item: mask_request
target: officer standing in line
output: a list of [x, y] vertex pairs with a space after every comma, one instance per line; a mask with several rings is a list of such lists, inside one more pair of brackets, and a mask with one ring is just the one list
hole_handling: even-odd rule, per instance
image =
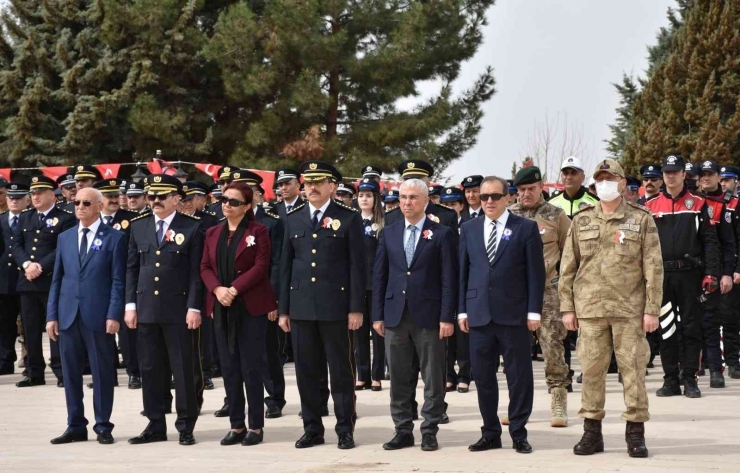
[[274, 176], [275, 182], [279, 189], [279, 194], [282, 200], [277, 206], [277, 213], [281, 219], [285, 219], [288, 212], [304, 203], [303, 199], [300, 195], [300, 185], [298, 179], [298, 172], [290, 168], [283, 168], [276, 171]]
[[[228, 166], [223, 166], [218, 170], [217, 174], [219, 177], [217, 185], [222, 193], [225, 188], [231, 181], [231, 173], [239, 168]], [[212, 212], [213, 212], [219, 221], [224, 217], [222, 210], [221, 204], [218, 200], [207, 209]]]
[[381, 183], [382, 170], [380, 168], [370, 165], [363, 167], [362, 172], [362, 177], [365, 178], [370, 179], [376, 182]]
[[440, 199], [441, 204], [457, 212], [458, 216], [458, 228], [462, 222], [462, 213], [465, 209], [465, 197], [462, 190], [458, 187], [447, 187], [443, 192]]
[[280, 327], [287, 332], [292, 332], [297, 381], [301, 400], [305, 434], [296, 442], [296, 448], [305, 448], [324, 443], [324, 428], [320, 413], [321, 408], [320, 387], [317, 382], [322, 346], [325, 352], [331, 375], [331, 391], [334, 401], [339, 449], [354, 449], [355, 398], [350, 333], [361, 326], [363, 317], [366, 275], [362, 225], [359, 213], [332, 200], [331, 196], [338, 171], [331, 165], [316, 160], [302, 163], [301, 171], [306, 187], [308, 202], [293, 209], [288, 215], [280, 269], [281, 292], [279, 298]]
[[709, 215], [709, 205], [704, 197], [689, 191], [685, 182], [686, 164], [680, 155], [670, 155], [665, 158], [662, 167], [664, 190], [644, 204], [652, 213], [657, 227], [661, 246], [664, 272], [663, 301], [661, 307], [661, 338], [660, 351], [664, 374], [664, 385], [655, 393], [660, 397], [681, 395], [680, 381], [682, 382], [685, 396], [691, 398], [702, 397], [696, 379], [703, 340], [702, 329], [703, 310], [700, 300], [718, 288], [717, 277], [720, 273], [720, 248], [716, 228]]
[[78, 190], [85, 188], [93, 187], [95, 182], [102, 180], [102, 177], [99, 171], [95, 166], [89, 164], [77, 165], [74, 176], [77, 189]]
[[127, 185], [126, 193], [128, 201], [128, 210], [129, 210], [138, 214], [147, 209], [147, 204], [145, 196], [144, 186], [143, 182], [132, 182]]
[[623, 192], [623, 196], [629, 201], [636, 204], [639, 199], [639, 189], [641, 186], [641, 182], [637, 178], [630, 176], [626, 177], [627, 184]]
[[621, 195], [626, 182], [621, 164], [606, 158], [597, 166], [594, 175], [599, 202], [576, 213], [567, 237], [560, 270], [559, 292], [564, 325], [570, 330], [579, 330], [578, 353], [583, 372], [583, 386], [580, 416], [584, 418], [584, 435], [574, 449], [575, 455], [589, 455], [605, 451], [601, 427], [605, 412], [605, 380], [612, 353], [616, 353], [619, 369], [623, 377], [624, 400], [627, 409], [621, 416], [626, 422], [625, 438], [629, 456], [643, 458], [648, 456], [644, 435], [644, 422], [649, 420], [648, 401], [645, 383], [645, 374], [650, 350], [644, 334], [658, 329], [663, 280], [661, 261], [661, 247], [655, 222], [647, 209], [624, 199]]
[[645, 165], [640, 168], [640, 172], [645, 193], [644, 196], [637, 200], [637, 204], [644, 205], [646, 201], [659, 193], [661, 188], [663, 185], [661, 170], [660, 165]]
[[353, 184], [347, 184], [340, 182], [337, 186], [335, 193], [336, 199], [343, 203], [343, 204], [347, 206], [351, 206], [355, 193]]
[[568, 377], [568, 367], [565, 361], [565, 355], [563, 342], [567, 334], [560, 312], [560, 303], [557, 291], [561, 255], [566, 242], [567, 235], [571, 222], [563, 210], [546, 202], [542, 195], [542, 175], [538, 167], [532, 166], [518, 170], [513, 182], [518, 188], [519, 202], [508, 208], [510, 212], [518, 216], [531, 219], [537, 222], [543, 244], [546, 276], [543, 311], [538, 335], [545, 363], [546, 382], [551, 393], [551, 427], [566, 427], [568, 422], [567, 413], [567, 391], [572, 392], [571, 381]]
[[64, 200], [56, 205], [71, 212], [74, 212], [74, 206], [73, 202], [77, 191], [75, 177], [74, 179], [74, 174], [65, 174], [58, 177], [56, 181], [62, 193]]
[[179, 433], [179, 445], [195, 445], [193, 433], [199, 409], [194, 378], [193, 347], [197, 329], [201, 323], [200, 311], [203, 306], [203, 286], [200, 276], [200, 265], [203, 247], [204, 233], [199, 219], [175, 211], [183, 194], [181, 182], [173, 176], [154, 174], [147, 177], [148, 190], [147, 196], [153, 210], [132, 220], [127, 271], [125, 321], [129, 328], [138, 329], [138, 351], [141, 361], [144, 407], [149, 423], [139, 436], [129, 439], [130, 444], [142, 444], [167, 440], [164, 399], [170, 388], [170, 372], [166, 361], [174, 374], [177, 417], [175, 425]]
[[[740, 379], [740, 366], [739, 362], [740, 342], [740, 290], [738, 286], [740, 282], [740, 258], [736, 258], [733, 279], [734, 285], [732, 290], [721, 297], [721, 304], [722, 330], [724, 346], [724, 357], [728, 370], [729, 377], [733, 379]], [[740, 170], [734, 166], [721, 167], [720, 182], [723, 192], [731, 197], [725, 208], [729, 213], [736, 240], [737, 248], [740, 248], [740, 212], [738, 208], [737, 186]]]
[[[47, 304], [56, 253], [58, 234], [76, 225], [76, 219], [74, 215], [55, 206], [56, 200], [54, 192], [56, 185], [55, 181], [45, 176], [32, 177], [30, 189], [33, 208], [22, 212], [12, 236], [13, 240], [11, 248], [16, 265], [23, 271], [18, 280], [17, 290], [20, 295], [21, 305], [21, 314], [27, 351], [27, 364], [28, 376], [16, 383], [16, 387], [27, 387], [45, 384], [44, 370], [46, 365], [44, 359], [42, 345], [42, 335], [45, 331]], [[57, 378], [57, 387], [63, 387], [63, 375], [57, 341], [50, 340], [51, 368]]]
[[383, 201], [385, 206], [386, 212], [389, 212], [398, 208], [399, 204], [399, 197], [398, 190], [394, 189], [390, 189], [392, 190], [388, 190], [384, 197]]
[[430, 185], [429, 188], [429, 196], [430, 202], [436, 205], [440, 205], [440, 200], [443, 189], [444, 191], [444, 186], [440, 185]]

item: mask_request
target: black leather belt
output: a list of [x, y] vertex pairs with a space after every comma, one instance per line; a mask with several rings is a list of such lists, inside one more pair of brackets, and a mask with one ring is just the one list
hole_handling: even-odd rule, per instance
[[687, 270], [695, 268], [696, 266], [695, 264], [687, 260], [683, 259], [677, 259], [679, 260], [663, 261], [664, 271], [676, 271]]

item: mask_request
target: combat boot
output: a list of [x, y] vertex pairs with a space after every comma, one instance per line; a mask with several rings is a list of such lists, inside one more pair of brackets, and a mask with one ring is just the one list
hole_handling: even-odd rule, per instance
[[628, 421], [626, 425], [625, 439], [628, 447], [628, 453], [630, 457], [639, 458], [643, 458], [648, 457], [648, 450], [645, 444], [644, 431], [644, 422], [630, 422]]
[[551, 427], [567, 427], [568, 422], [567, 411], [567, 392], [566, 388], [558, 387], [552, 388], [551, 403]]
[[731, 379], [740, 379], [740, 366], [730, 366], [728, 369], [728, 374]]
[[604, 445], [602, 433], [602, 422], [599, 420], [595, 420], [586, 418], [584, 421], [584, 433], [579, 443], [573, 449], [575, 455], [590, 455], [604, 451]]
[[659, 397], [664, 397], [677, 396], [681, 395], [681, 389], [679, 384], [677, 380], [671, 379], [665, 379], [663, 387], [657, 390], [656, 395]]
[[690, 398], [701, 398], [701, 392], [698, 387], [696, 379], [693, 377], [689, 377], [684, 379], [684, 396]]
[[718, 370], [719, 371], [710, 371], [710, 388], [725, 388], [725, 380], [722, 372]]

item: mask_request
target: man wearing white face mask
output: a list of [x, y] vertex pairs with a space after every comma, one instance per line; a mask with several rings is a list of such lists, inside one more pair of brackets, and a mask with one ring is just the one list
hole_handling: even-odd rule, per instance
[[599, 164], [594, 174], [599, 203], [574, 214], [561, 260], [559, 290], [564, 325], [569, 330], [579, 330], [578, 353], [583, 373], [582, 405], [578, 415], [584, 419], [584, 435], [574, 449], [576, 455], [590, 455], [604, 450], [601, 422], [605, 415], [605, 380], [612, 352], [616, 354], [619, 371], [622, 375], [626, 409], [621, 418], [627, 422], [625, 437], [630, 457], [648, 457], [644, 436], [644, 422], [649, 421], [648, 402], [645, 384], [645, 373], [650, 351], [645, 335], [658, 329], [662, 296], [663, 268], [658, 230], [649, 210], [620, 197], [626, 183], [620, 163], [606, 158]]

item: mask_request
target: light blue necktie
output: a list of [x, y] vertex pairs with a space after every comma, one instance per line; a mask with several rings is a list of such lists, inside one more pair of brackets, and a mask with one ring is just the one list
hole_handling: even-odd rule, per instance
[[413, 259], [415, 248], [415, 243], [416, 239], [415, 235], [417, 230], [417, 227], [413, 225], [409, 225], [408, 228], [410, 234], [406, 242], [405, 247], [405, 251], [407, 264], [410, 268], [411, 263]]

